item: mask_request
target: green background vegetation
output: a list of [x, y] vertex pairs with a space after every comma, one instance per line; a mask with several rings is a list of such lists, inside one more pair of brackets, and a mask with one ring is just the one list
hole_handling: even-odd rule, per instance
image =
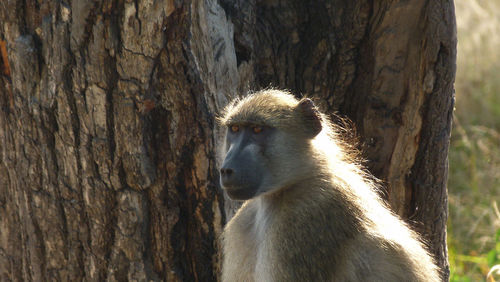
[[[500, 58], [500, 0], [455, 0], [458, 32], [458, 49], [456, 86], [456, 102], [449, 160], [450, 166], [448, 188], [449, 196], [448, 247], [451, 272], [451, 281], [485, 281], [489, 269], [495, 264], [500, 264]], [[499, 280], [500, 276], [494, 277]]]

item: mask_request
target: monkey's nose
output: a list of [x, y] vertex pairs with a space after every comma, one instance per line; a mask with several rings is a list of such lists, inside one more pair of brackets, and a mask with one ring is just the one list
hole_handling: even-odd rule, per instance
[[221, 175], [227, 177], [231, 176], [231, 175], [233, 172], [234, 171], [230, 168], [221, 168], [220, 171]]

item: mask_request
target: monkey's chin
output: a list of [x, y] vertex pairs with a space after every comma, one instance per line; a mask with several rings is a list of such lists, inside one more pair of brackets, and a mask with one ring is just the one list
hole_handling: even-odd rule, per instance
[[247, 188], [241, 188], [227, 187], [223, 187], [224, 189], [227, 193], [229, 197], [233, 200], [243, 201], [246, 200], [253, 198], [255, 195], [255, 191], [251, 189]]

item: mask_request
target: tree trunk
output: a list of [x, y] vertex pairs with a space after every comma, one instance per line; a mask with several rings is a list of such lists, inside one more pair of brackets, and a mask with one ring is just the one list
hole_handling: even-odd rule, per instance
[[232, 215], [236, 204], [226, 199], [219, 188], [217, 166], [221, 160], [222, 131], [213, 119], [229, 100], [252, 89], [274, 86], [312, 97], [328, 112], [337, 112], [352, 119], [356, 125], [369, 169], [386, 183], [386, 196], [392, 207], [429, 241], [429, 246], [444, 274], [444, 281], [448, 278], [446, 243], [447, 196], [446, 192], [447, 154], [452, 110], [456, 44], [453, 1], [347, 1], [165, 0], [43, 1], [6, 1], [0, 5], [0, 280], [123, 280], [214, 281], [219, 276], [218, 237], [223, 225]]

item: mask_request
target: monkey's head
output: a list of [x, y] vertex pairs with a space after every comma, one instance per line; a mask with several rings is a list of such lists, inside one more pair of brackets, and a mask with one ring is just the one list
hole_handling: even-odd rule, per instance
[[322, 131], [322, 117], [311, 100], [306, 98], [299, 101], [290, 94], [279, 90], [264, 90], [251, 95], [243, 99], [234, 101], [226, 108], [225, 113], [219, 120], [223, 126], [227, 128], [225, 149], [226, 155], [220, 170], [220, 178], [222, 186], [233, 200], [246, 200], [264, 193], [271, 193], [292, 185], [311, 176], [313, 167], [309, 149], [310, 141]]

